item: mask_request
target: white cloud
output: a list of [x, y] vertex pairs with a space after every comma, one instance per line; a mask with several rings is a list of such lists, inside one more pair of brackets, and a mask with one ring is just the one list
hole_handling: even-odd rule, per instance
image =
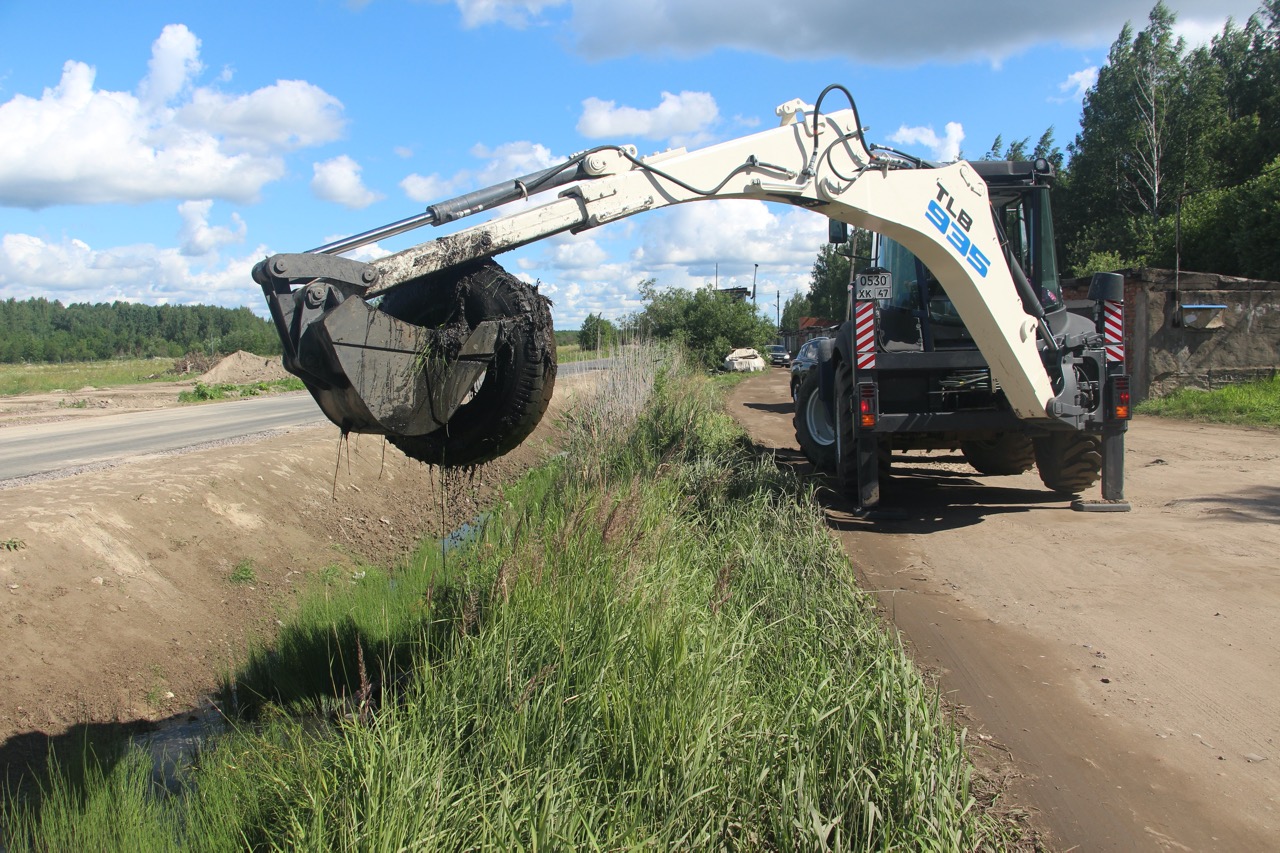
[[362, 209], [384, 197], [366, 187], [361, 178], [362, 167], [354, 160], [345, 154], [325, 161], [313, 164], [312, 190], [318, 198], [340, 204], [351, 209]]
[[[885, 14], [885, 4], [871, 0], [807, 0], [801, 3], [780, 3], [775, 0], [659, 0], [649, 3], [628, 3], [606, 0], [453, 0], [468, 28], [495, 23], [519, 28], [539, 24], [567, 26], [579, 52], [593, 60], [641, 53], [691, 56], [726, 48], [752, 51], [782, 58], [807, 60], [840, 57], [872, 64], [902, 67], [925, 61], [987, 61], [997, 65], [1003, 59], [1047, 43], [1093, 46], [1109, 45], [1126, 20], [1141, 28], [1152, 6], [1151, 0], [1081, 0], [1075, 3], [1031, 9], [1021, 0], [960, 0], [930, 5], [918, 14]], [[1220, 26], [1228, 15], [1242, 22], [1257, 9], [1257, 0], [1178, 0], [1179, 32], [1193, 33]], [[874, 38], [855, 38], [867, 30], [869, 20], [874, 22]]]
[[411, 200], [421, 203], [438, 202], [463, 192], [483, 188], [542, 170], [563, 161], [544, 146], [527, 141], [517, 141], [502, 144], [492, 148], [481, 144], [474, 145], [470, 152], [472, 156], [485, 162], [477, 168], [465, 169], [447, 177], [435, 173], [428, 175], [413, 173], [401, 180], [399, 186]]
[[254, 201], [263, 186], [284, 176], [282, 152], [337, 139], [343, 130], [342, 104], [315, 86], [301, 81], [284, 81], [238, 96], [191, 85], [202, 67], [198, 59], [199, 40], [182, 25], [170, 25], [154, 43], [147, 77], [138, 85], [138, 94], [96, 89], [96, 70], [80, 61], [66, 61], [58, 86], [46, 88], [39, 99], [19, 94], [0, 106], [0, 204], [35, 209], [60, 204], [137, 203], [158, 199], [224, 199], [242, 202]]
[[181, 93], [202, 68], [199, 59], [200, 41], [184, 25], [167, 25], [152, 46], [152, 56], [148, 66], [148, 75], [139, 88], [140, 97], [148, 106], [157, 107], [164, 105]]
[[65, 303], [114, 301], [143, 302], [150, 304], [214, 304], [232, 307], [247, 305], [262, 313], [261, 290], [251, 279], [252, 265], [267, 253], [261, 245], [242, 257], [223, 259], [214, 254], [198, 260], [176, 249], [143, 244], [98, 250], [75, 238], [52, 243], [29, 234], [7, 234], [0, 238], [0, 296], [21, 300], [36, 297], [59, 300]]
[[635, 219], [635, 229], [602, 229], [579, 235], [562, 235], [543, 242], [515, 262], [525, 280], [541, 279], [542, 292], [554, 299], [553, 313], [557, 328], [576, 328], [588, 313], [600, 313], [613, 320], [641, 309], [638, 283], [653, 277], [660, 288], [677, 287], [694, 290], [715, 282], [718, 273], [720, 287], [758, 285], [760, 310], [772, 317], [775, 301], [785, 302], [793, 293], [807, 289], [812, 265], [826, 238], [826, 219], [812, 212], [757, 201], [728, 200], [680, 205]]
[[936, 161], [951, 162], [958, 158], [961, 144], [965, 137], [963, 126], [957, 122], [947, 122], [944, 135], [940, 138], [931, 126], [909, 127], [904, 125], [888, 138], [895, 143], [905, 145], [922, 145], [929, 148], [931, 158]]
[[222, 246], [244, 241], [246, 233], [246, 225], [237, 213], [231, 215], [232, 226], [211, 226], [208, 221], [208, 216], [213, 204], [212, 200], [186, 201], [177, 207], [182, 223], [179, 235], [181, 254], [189, 256], [203, 256], [215, 251]]
[[1082, 100], [1089, 89], [1096, 83], [1099, 71], [1098, 66], [1091, 66], [1068, 75], [1066, 80], [1059, 84], [1058, 88], [1063, 94], [1062, 99], [1054, 99], [1062, 102], [1073, 101], [1078, 102]]
[[612, 138], [638, 136], [648, 139], [671, 140], [673, 145], [697, 145], [709, 139], [708, 129], [719, 119], [718, 106], [709, 93], [684, 91], [678, 95], [663, 91], [659, 106], [647, 110], [626, 106], [620, 107], [613, 101], [607, 101], [592, 97], [583, 101], [583, 113], [577, 125], [577, 131], [587, 138]]
[[[464, 26], [470, 28], [493, 23], [500, 23], [516, 28], [524, 28], [545, 9], [562, 5], [566, 0], [452, 0], [461, 13]], [[435, 0], [440, 2], [448, 0]]]
[[551, 151], [543, 145], [527, 141], [516, 141], [499, 145], [493, 148], [478, 143], [471, 150], [471, 154], [480, 159], [488, 161], [478, 172], [476, 177], [478, 188], [513, 179], [545, 169], [564, 159], [552, 155]]
[[399, 185], [409, 199], [422, 203], [430, 203], [439, 201], [452, 193], [454, 186], [450, 179], [443, 178], [437, 174], [424, 176], [413, 172], [400, 181]]
[[228, 147], [261, 153], [276, 150], [284, 151], [313, 146], [336, 140], [341, 137], [344, 125], [341, 102], [314, 85], [301, 80], [282, 80], [244, 95], [228, 95], [216, 90], [204, 88], [195, 90], [190, 101], [177, 115], [180, 123], [197, 131], [221, 135]]

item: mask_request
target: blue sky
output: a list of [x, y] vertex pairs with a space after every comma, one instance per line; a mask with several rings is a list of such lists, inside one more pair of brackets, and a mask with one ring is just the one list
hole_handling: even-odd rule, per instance
[[[841, 83], [854, 93], [869, 140], [936, 159], [982, 156], [996, 137], [1037, 139], [1050, 126], [1064, 150], [1078, 130], [1081, 97], [1126, 19], [1141, 29], [1155, 0], [1080, 0], [1069, 4], [965, 0], [892, 4], [862, 0], [417, 0], [178, 3], [0, 2], [0, 298], [245, 305], [266, 313], [249, 268], [268, 253], [299, 251], [415, 214], [432, 202], [537, 170], [596, 144], [634, 143], [643, 154], [681, 145], [694, 147], [768, 128], [777, 105], [797, 97], [811, 104], [826, 84]], [[749, 285], [756, 278], [762, 312], [807, 286], [810, 267], [825, 238], [825, 220], [811, 213], [750, 200], [686, 205], [522, 248], [497, 260], [553, 298], [556, 328], [575, 329], [589, 312], [615, 319], [639, 309], [637, 283], [653, 277], [660, 286]], [[1247, 0], [1169, 0], [1188, 42], [1203, 43], [1232, 15], [1241, 24], [1258, 6]], [[360, 251], [367, 259], [441, 234], [430, 227]]]

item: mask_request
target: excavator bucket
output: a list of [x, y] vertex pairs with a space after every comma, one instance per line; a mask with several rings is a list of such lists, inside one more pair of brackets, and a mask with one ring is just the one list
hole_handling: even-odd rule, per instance
[[549, 300], [487, 258], [408, 281], [369, 300], [362, 294], [377, 277], [377, 268], [332, 255], [277, 255], [256, 265], [253, 275], [262, 287], [284, 348], [284, 367], [302, 380], [326, 416], [345, 432], [381, 434], [408, 455], [431, 464], [455, 467], [480, 464], [514, 449], [537, 425], [551, 400], [557, 368]]

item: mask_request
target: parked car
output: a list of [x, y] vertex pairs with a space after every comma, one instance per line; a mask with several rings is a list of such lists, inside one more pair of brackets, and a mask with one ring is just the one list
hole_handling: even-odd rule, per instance
[[772, 345], [768, 347], [768, 355], [771, 366], [788, 366], [792, 363], [792, 358], [790, 353], [784, 345]]
[[791, 363], [790, 389], [793, 402], [796, 398], [798, 390], [806, 375], [818, 366], [818, 353], [823, 341], [831, 341], [829, 337], [824, 336], [811, 339], [801, 346]]
[[766, 362], [754, 348], [739, 348], [730, 352], [723, 364], [724, 370], [734, 372], [754, 372], [766, 370]]

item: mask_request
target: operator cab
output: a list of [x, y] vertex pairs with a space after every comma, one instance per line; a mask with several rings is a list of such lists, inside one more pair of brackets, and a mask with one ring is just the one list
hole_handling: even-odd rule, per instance
[[[1049, 318], [1064, 308], [1054, 245], [1054, 235], [1047, 180], [1052, 170], [1046, 162], [977, 161], [970, 164], [985, 180], [1009, 265], [1018, 263]], [[927, 267], [902, 244], [876, 233], [872, 247], [873, 264], [891, 273], [892, 290], [889, 298], [878, 300], [882, 348], [886, 351], [926, 351], [978, 348], [944, 289]]]

